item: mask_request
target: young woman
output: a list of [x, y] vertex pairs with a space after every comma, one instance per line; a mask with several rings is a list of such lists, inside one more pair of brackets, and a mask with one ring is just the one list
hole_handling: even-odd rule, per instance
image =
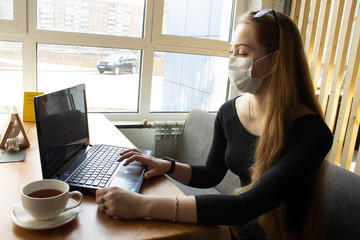
[[244, 239], [325, 239], [324, 198], [325, 158], [332, 144], [332, 134], [323, 120], [321, 111], [318, 105], [299, 33], [295, 24], [286, 15], [267, 9], [261, 11], [249, 13], [242, 16], [231, 41], [232, 55], [229, 61], [229, 78], [240, 92], [248, 93], [224, 103], [219, 110], [215, 122], [213, 143], [205, 166], [191, 166], [184, 164], [171, 162], [147, 156], [134, 149], [124, 152], [119, 161], [125, 160], [125, 165], [136, 159], [149, 167], [145, 179], [167, 173], [177, 181], [195, 187], [211, 187], [217, 185], [229, 169], [240, 177], [242, 187], [233, 195], [214, 195], [188, 196], [178, 198], [140, 195], [117, 188], [105, 188], [97, 191], [96, 198], [99, 208], [108, 215], [126, 219], [145, 218], [163, 219], [202, 224], [230, 225], [233, 237]]

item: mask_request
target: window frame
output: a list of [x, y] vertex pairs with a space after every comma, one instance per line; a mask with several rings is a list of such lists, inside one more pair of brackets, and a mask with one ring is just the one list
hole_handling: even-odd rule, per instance
[[[131, 121], [177, 119], [184, 119], [188, 113], [170, 113], [166, 112], [160, 113], [150, 113], [153, 61], [155, 51], [206, 55], [228, 57], [230, 48], [229, 42], [213, 40], [174, 36], [166, 35], [162, 34], [162, 24], [164, 0], [145, 0], [144, 13], [144, 29], [142, 38], [123, 37], [106, 35], [39, 30], [36, 27], [37, 22], [36, 17], [37, 11], [36, 4], [36, 0], [28, 0], [26, 4], [21, 4], [21, 0], [14, 0], [14, 19], [13, 23], [5, 23], [8, 29], [12, 28], [12, 24], [17, 24], [19, 28], [13, 28], [12, 32], [0, 31], [0, 40], [11, 41], [18, 41], [22, 43], [23, 59], [23, 77], [23, 91], [37, 91], [37, 43], [50, 44], [57, 44], [76, 45], [94, 47], [107, 47], [112, 48], [135, 49], [142, 51], [142, 60], [140, 63], [140, 84], [139, 91], [138, 112], [132, 113], [104, 113], [106, 117], [113, 121]], [[235, 9], [234, 13], [235, 19], [246, 9], [248, 4], [241, 1], [234, 0], [234, 5]], [[234, 97], [237, 93], [232, 86], [229, 86], [229, 98]], [[2, 25], [4, 21], [0, 21], [0, 28]]]
[[26, 10], [27, 2], [22, 0], [12, 0], [13, 2], [13, 20], [7, 20], [1, 19], [0, 22], [0, 28], [2, 33], [13, 33], [22, 34], [26, 33]]

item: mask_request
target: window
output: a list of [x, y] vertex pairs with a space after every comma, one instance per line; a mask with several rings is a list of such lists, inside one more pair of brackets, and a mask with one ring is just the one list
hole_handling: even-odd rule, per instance
[[187, 112], [195, 108], [211, 111], [216, 111], [226, 99], [227, 77], [226, 72], [224, 75], [224, 70], [227, 66], [227, 58], [199, 55], [172, 53], [156, 52], [154, 55], [154, 65], [152, 87], [151, 112]]
[[81, 83], [86, 83], [87, 106], [89, 112], [137, 112], [139, 81], [139, 66], [141, 50], [133, 50], [106, 48], [102, 48], [79, 46], [44, 44], [38, 44], [37, 51], [38, 75], [38, 90], [42, 92], [50, 92], [58, 90]]
[[119, 36], [134, 37], [142, 37], [143, 22], [144, 16], [144, 0], [104, 0], [100, 1], [96, 0], [81, 0], [77, 1], [69, 0], [37, 0], [37, 29], [46, 30], [51, 30], [69, 32], [102, 34]]
[[181, 1], [175, 0], [165, 0], [164, 6], [163, 23], [162, 33], [170, 35], [189, 37], [211, 39], [224, 41], [228, 41], [232, 21], [231, 16], [233, 4], [233, 1], [229, 0], [215, 0], [217, 1], [199, 0]]
[[5, 112], [9, 111], [9, 107], [16, 106], [19, 110], [22, 105], [22, 97], [23, 93], [22, 88], [22, 46], [20, 42], [0, 41], [0, 50], [1, 54], [0, 59], [0, 87], [0, 112]]
[[2, 0], [0, 3], [0, 19], [3, 20], [13, 20], [13, 1], [11, 0]]
[[[226, 66], [227, 62], [227, 58], [214, 56], [220, 53], [216, 53], [211, 49], [205, 54], [199, 54], [196, 52], [178, 53], [174, 52], [154, 52], [154, 64], [150, 110], [153, 112], [187, 112], [194, 108], [198, 108], [210, 111], [216, 111], [222, 103], [226, 100], [227, 80]], [[218, 44], [218, 47], [224, 49], [221, 55], [226, 53], [230, 34], [232, 32], [231, 25], [232, 21], [231, 14], [233, 10], [233, 1], [229, 0], [218, 0], [214, 1], [200, 0], [179, 1], [175, 0], [166, 0], [163, 5], [162, 28], [162, 34], [155, 40], [165, 44], [177, 44], [177, 41], [181, 41], [180, 45], [187, 41], [190, 47], [199, 44], [203, 44], [203, 47], [212, 42]]]
[[[10, 72], [18, 76], [11, 77], [16, 83], [17, 94], [5, 101], [1, 101], [0, 106], [19, 104], [21, 109], [23, 91], [42, 91], [46, 93], [85, 82], [89, 112], [102, 112], [111, 120], [175, 119], [184, 118], [190, 109], [199, 108], [209, 111], [216, 111], [227, 98], [229, 90], [226, 68], [230, 39], [235, 17], [245, 11], [250, 4], [233, 0], [187, 0], [70, 0], [28, 0], [26, 5], [20, 0], [1, 1], [0, 20], [0, 44], [17, 44], [17, 61], [25, 63], [17, 66], [17, 70]], [[2, 9], [5, 3], [14, 9], [12, 20], [3, 20], [12, 17], [5, 14]], [[10, 73], [0, 69], [0, 81]], [[0, 59], [9, 59], [5, 52], [0, 51]], [[23, 86], [20, 91], [18, 86]]]

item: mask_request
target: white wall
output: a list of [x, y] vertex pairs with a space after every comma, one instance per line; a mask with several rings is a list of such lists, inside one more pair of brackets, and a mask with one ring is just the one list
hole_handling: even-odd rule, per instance
[[155, 150], [155, 129], [141, 128], [127, 128], [129, 129], [120, 128], [119, 130], [138, 148], [141, 149]]

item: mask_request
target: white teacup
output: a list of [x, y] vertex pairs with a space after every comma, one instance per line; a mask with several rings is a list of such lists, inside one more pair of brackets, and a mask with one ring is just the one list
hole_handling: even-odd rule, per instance
[[[63, 212], [76, 207], [80, 205], [83, 199], [83, 195], [79, 191], [75, 191], [69, 192], [69, 185], [63, 181], [51, 179], [43, 179], [45, 180], [36, 181], [28, 184], [24, 186], [21, 192], [21, 201], [24, 209], [33, 217], [39, 220], [48, 220], [54, 218], [58, 216]], [[68, 200], [74, 196], [78, 196], [79, 199], [76, 204], [67, 207]]]

